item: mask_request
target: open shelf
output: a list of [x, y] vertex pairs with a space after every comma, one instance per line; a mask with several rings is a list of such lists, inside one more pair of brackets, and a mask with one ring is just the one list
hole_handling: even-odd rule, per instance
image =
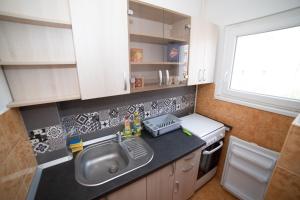
[[80, 99], [80, 95], [71, 95], [73, 96], [59, 97], [55, 97], [46, 99], [36, 100], [20, 101], [12, 102], [7, 105], [7, 107], [11, 108], [16, 107], [26, 106], [42, 104], [49, 103], [64, 101]]
[[136, 33], [130, 33], [130, 40], [133, 42], [151, 43], [158, 44], [178, 43], [187, 43], [188, 41], [184, 39], [180, 38], [170, 37], [165, 37], [161, 36]]
[[57, 20], [47, 19], [35, 17], [28, 16], [22, 15], [12, 14], [10, 13], [0, 12], [0, 20], [18, 23], [28, 24], [33, 25], [43, 26], [59, 28], [63, 28], [70, 29], [72, 28], [72, 24], [67, 22]]
[[134, 65], [180, 65], [185, 63], [179, 62], [149, 62], [135, 63], [132, 62], [129, 64]]
[[46, 65], [38, 66], [40, 65], [30, 66], [7, 66], [3, 65], [3, 70], [5, 77], [10, 89], [13, 102], [8, 105], [8, 107], [16, 107], [40, 104], [48, 103], [71, 100], [76, 99], [80, 99], [80, 93], [78, 81], [76, 65], [66, 65], [52, 66]]
[[[129, 15], [129, 29], [130, 47], [131, 51], [130, 58], [131, 61], [142, 61], [140, 62], [130, 62], [130, 70], [132, 81], [131, 93], [141, 92], [186, 86], [186, 79], [184, 78], [187, 73], [187, 68], [189, 49], [190, 31], [191, 17], [169, 10], [156, 6], [154, 6], [139, 0], [129, 0], [129, 9], [133, 11]], [[139, 77], [143, 79], [144, 87], [140, 88], [133, 88], [134, 83], [138, 85]], [[160, 80], [164, 80], [163, 82], [174, 83], [181, 83], [183, 84], [159, 85]], [[169, 81], [165, 80], [167, 76], [169, 76]]]
[[150, 91], [154, 90], [163, 89], [173, 88], [187, 86], [186, 84], [170, 85], [161, 85], [161, 86], [157, 84], [153, 84], [149, 85], [144, 85], [144, 87], [140, 88], [131, 88], [131, 93], [135, 93], [139, 92]]

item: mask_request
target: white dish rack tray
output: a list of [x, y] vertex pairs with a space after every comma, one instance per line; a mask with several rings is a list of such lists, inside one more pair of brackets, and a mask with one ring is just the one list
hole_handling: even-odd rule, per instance
[[167, 115], [164, 115], [147, 120], [144, 120], [143, 122], [146, 129], [155, 137], [165, 134], [172, 131], [180, 128], [181, 126], [181, 120], [175, 116], [170, 114], [165, 114]]

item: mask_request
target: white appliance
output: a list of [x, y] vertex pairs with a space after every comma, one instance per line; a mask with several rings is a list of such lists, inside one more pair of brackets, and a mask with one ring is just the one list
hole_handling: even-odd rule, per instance
[[264, 200], [264, 195], [266, 190], [275, 165], [279, 155], [279, 153], [267, 149], [259, 146], [255, 144], [244, 141], [233, 136], [231, 136], [227, 152], [225, 164], [223, 173], [221, 183], [226, 189], [232, 193], [237, 197], [244, 200]]
[[217, 167], [223, 145], [223, 139], [225, 135], [225, 128], [224, 124], [218, 122], [195, 113], [181, 118], [181, 126], [189, 131], [194, 135], [197, 136], [206, 142], [206, 146], [202, 147], [202, 151], [198, 173], [197, 180], [195, 185], [195, 189], [199, 188], [211, 179], [215, 174], [217, 170]]

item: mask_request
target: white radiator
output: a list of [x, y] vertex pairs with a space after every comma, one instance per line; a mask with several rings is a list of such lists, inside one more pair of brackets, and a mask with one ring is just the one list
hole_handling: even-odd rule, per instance
[[244, 200], [264, 200], [264, 195], [266, 190], [271, 176], [277, 160], [279, 153], [270, 150], [259, 146], [255, 144], [244, 141], [233, 136], [231, 136], [227, 152], [225, 164], [222, 177], [221, 183], [226, 189], [237, 197]]

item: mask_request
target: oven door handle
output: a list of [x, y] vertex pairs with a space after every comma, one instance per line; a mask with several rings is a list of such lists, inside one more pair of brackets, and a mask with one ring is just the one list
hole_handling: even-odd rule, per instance
[[219, 144], [219, 146], [214, 149], [210, 151], [203, 151], [204, 156], [205, 155], [209, 155], [220, 149], [223, 145], [223, 141], [220, 141]]

